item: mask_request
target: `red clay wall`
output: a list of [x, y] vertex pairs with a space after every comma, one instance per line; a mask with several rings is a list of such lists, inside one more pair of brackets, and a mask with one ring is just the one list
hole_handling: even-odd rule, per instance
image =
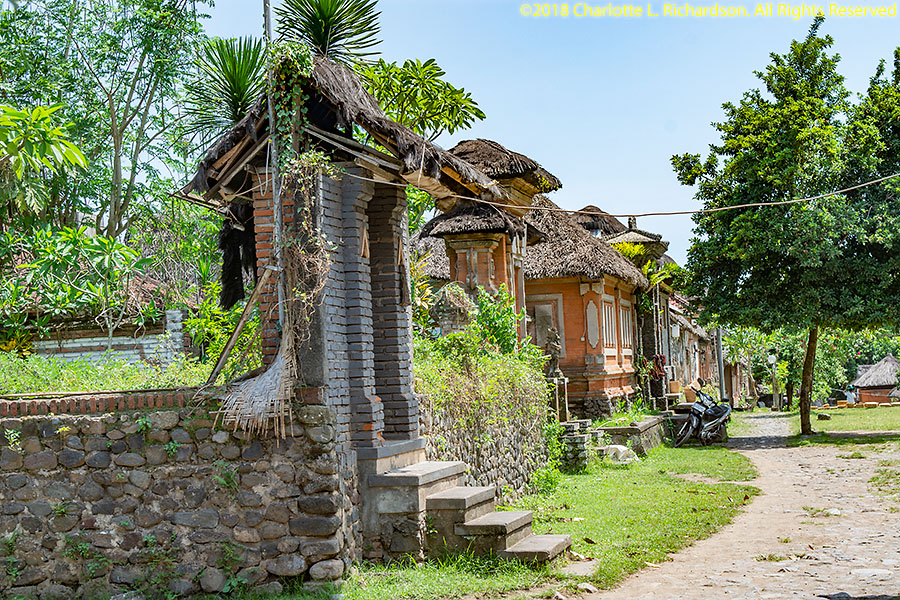
[[876, 402], [884, 404], [890, 404], [891, 402], [889, 395], [893, 388], [894, 387], [887, 387], [883, 388], [879, 388], [859, 389], [858, 393], [859, 403]]
[[[633, 396], [635, 389], [633, 356], [636, 337], [633, 287], [611, 277], [603, 287], [601, 297], [599, 283], [572, 279], [526, 281], [526, 303], [530, 306], [534, 304], [555, 302], [556, 307], [562, 306], [562, 325], [559, 329], [565, 341], [564, 356], [560, 356], [560, 367], [569, 380], [568, 390], [570, 410], [580, 417], [595, 417], [608, 414], [620, 398]], [[604, 338], [603, 315], [603, 300], [613, 305], [615, 335], [608, 347]], [[597, 311], [600, 333], [596, 346], [591, 345], [587, 317], [592, 301]], [[631, 345], [625, 348], [622, 338], [621, 307], [631, 314]]]

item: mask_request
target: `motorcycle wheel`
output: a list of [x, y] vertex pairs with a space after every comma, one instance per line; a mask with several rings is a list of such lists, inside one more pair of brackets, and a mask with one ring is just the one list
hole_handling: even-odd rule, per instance
[[687, 441], [691, 436], [693, 432], [690, 418], [683, 423], [683, 424], [676, 435], [674, 439], [674, 447], [679, 447]]

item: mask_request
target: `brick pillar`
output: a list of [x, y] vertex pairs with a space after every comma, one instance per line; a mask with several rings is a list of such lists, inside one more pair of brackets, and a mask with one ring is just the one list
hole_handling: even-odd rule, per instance
[[414, 439], [418, 437], [419, 417], [418, 400], [413, 392], [411, 361], [411, 343], [412, 339], [409, 272], [407, 204], [405, 190], [400, 187], [376, 184], [374, 196], [368, 207], [371, 276], [372, 280], [372, 304], [375, 357], [375, 389], [383, 403], [385, 416], [384, 438], [398, 440]]
[[[375, 390], [375, 379], [371, 279], [369, 260], [371, 243], [366, 209], [373, 195], [374, 183], [344, 176], [342, 183], [343, 256], [344, 278], [344, 302], [346, 317], [346, 338], [349, 361], [349, 368], [351, 415], [351, 440], [360, 446], [383, 445], [384, 411], [382, 403]], [[347, 172], [358, 172], [365, 177], [371, 175], [366, 171], [349, 166]]]
[[[272, 183], [267, 168], [258, 168], [253, 174], [253, 202], [257, 259], [257, 274], [260, 279], [266, 266], [276, 266], [275, 241], [274, 229], [275, 223]], [[271, 283], [262, 291], [259, 302], [261, 319], [260, 328], [261, 344], [264, 364], [268, 365], [273, 361], [280, 345], [280, 332], [276, 278], [272, 278]], [[284, 223], [288, 226], [293, 220], [293, 195], [283, 193], [282, 202]]]

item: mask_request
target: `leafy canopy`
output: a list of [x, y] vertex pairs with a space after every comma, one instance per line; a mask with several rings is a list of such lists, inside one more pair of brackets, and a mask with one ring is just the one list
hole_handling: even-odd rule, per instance
[[417, 133], [433, 141], [445, 132], [452, 134], [459, 130], [470, 128], [476, 121], [485, 119], [485, 114], [465, 89], [455, 87], [444, 79], [446, 73], [434, 60], [407, 60], [401, 65], [381, 59], [377, 63], [360, 65], [359, 69], [368, 90], [376, 99], [391, 119], [410, 128]]
[[0, 105], [0, 209], [5, 204], [13, 204], [18, 211], [35, 213], [46, 209], [49, 201], [46, 177], [74, 167], [86, 168], [86, 160], [80, 149], [68, 139], [67, 126], [59, 125], [53, 116], [62, 106], [48, 107], [38, 106], [30, 110], [20, 110], [13, 107]]
[[[897, 211], [886, 203], [872, 205], [869, 200], [879, 189], [874, 187], [861, 194], [830, 195], [819, 200], [789, 205], [748, 208], [695, 215], [695, 237], [688, 252], [689, 292], [720, 322], [772, 331], [784, 325], [859, 328], [895, 321], [897, 312], [886, 309], [898, 300], [900, 265], [888, 250], [894, 245], [898, 230], [883, 231], [876, 221]], [[680, 182], [697, 187], [696, 197], [707, 209], [754, 202], [766, 203], [820, 195], [874, 178], [882, 166], [868, 158], [882, 133], [871, 122], [864, 127], [858, 123], [837, 67], [840, 57], [828, 53], [833, 38], [819, 35], [822, 17], [816, 19], [804, 41], [793, 41], [787, 54], [773, 54], [766, 69], [755, 74], [765, 87], [746, 92], [738, 104], [724, 103], [725, 120], [714, 125], [721, 138], [704, 161], [698, 153], [673, 156], [672, 162]]]

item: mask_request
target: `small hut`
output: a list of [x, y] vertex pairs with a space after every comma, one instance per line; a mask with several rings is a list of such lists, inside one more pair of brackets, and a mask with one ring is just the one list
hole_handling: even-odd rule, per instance
[[898, 386], [898, 371], [900, 371], [900, 362], [892, 354], [888, 354], [884, 359], [862, 372], [851, 384], [858, 390], [858, 403], [863, 404], [870, 402], [875, 402], [883, 404], [891, 403], [890, 393]]

